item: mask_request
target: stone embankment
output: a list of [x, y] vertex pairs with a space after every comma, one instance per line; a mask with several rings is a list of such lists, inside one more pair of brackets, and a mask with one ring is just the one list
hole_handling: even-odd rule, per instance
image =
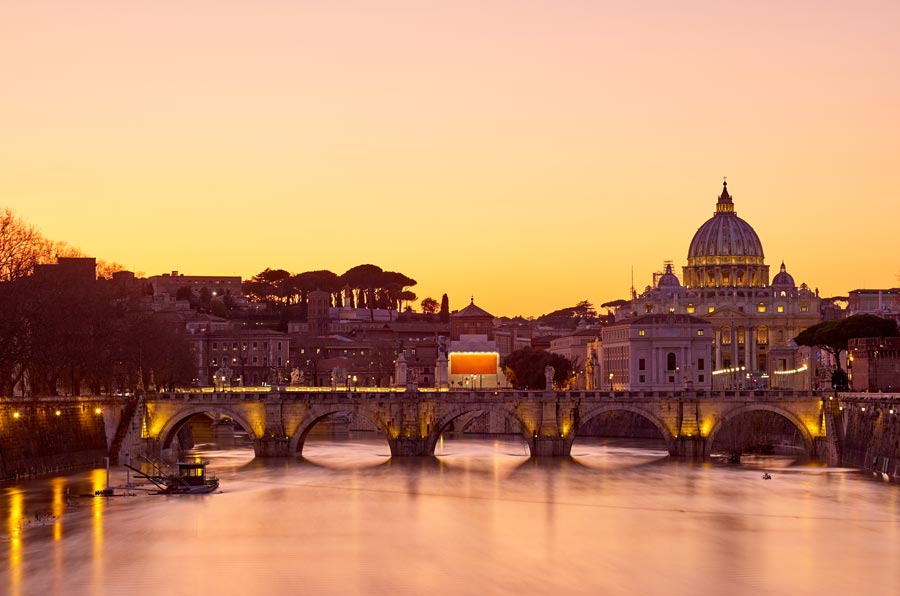
[[72, 398], [0, 398], [0, 481], [40, 475], [73, 469], [103, 465], [109, 449], [108, 437], [113, 436], [122, 412], [109, 399], [76, 397]]
[[853, 393], [840, 395], [837, 404], [832, 406], [832, 410], [838, 423], [840, 460], [842, 465], [861, 468], [880, 475], [895, 482], [900, 482], [900, 394]]

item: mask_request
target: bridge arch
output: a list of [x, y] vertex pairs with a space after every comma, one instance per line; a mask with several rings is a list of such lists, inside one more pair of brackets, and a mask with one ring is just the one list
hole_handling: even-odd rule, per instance
[[704, 457], [707, 458], [711, 455], [713, 446], [717, 435], [728, 422], [742, 415], [756, 411], [767, 411], [778, 415], [789, 421], [799, 432], [804, 444], [807, 453], [810, 458], [814, 458], [816, 454], [814, 439], [808, 428], [799, 417], [783, 407], [761, 403], [748, 404], [729, 410], [723, 414], [710, 431], [706, 438], [704, 449]]
[[[635, 414], [645, 419], [651, 423], [657, 428], [665, 442], [669, 453], [674, 453], [676, 439], [672, 431], [665, 423], [662, 419], [651, 411], [639, 405], [624, 403], [611, 403], [585, 407], [584, 412], [580, 412], [577, 426], [581, 427], [597, 416], [609, 412], [619, 412], [623, 411]], [[579, 428], [574, 428], [573, 430], [576, 434]]]
[[434, 426], [428, 435], [424, 453], [433, 454], [438, 441], [445, 430], [455, 421], [464, 416], [472, 414], [473, 419], [491, 410], [501, 413], [504, 417], [518, 427], [523, 438], [527, 439], [526, 425], [511, 409], [504, 407], [489, 406], [484, 404], [468, 404], [464, 405], [455, 405], [443, 410], [436, 419]]
[[159, 439], [161, 448], [166, 449], [170, 448], [175, 435], [190, 418], [199, 414], [205, 414], [224, 415], [230, 417], [255, 439], [258, 438], [253, 427], [247, 419], [241, 413], [230, 408], [206, 405], [198, 405], [184, 408], [172, 414], [160, 430], [157, 438]]
[[[323, 406], [313, 406], [297, 427], [288, 441], [288, 453], [291, 455], [302, 455], [303, 451], [303, 446], [306, 442], [306, 438], [315, 426], [324, 419], [337, 414], [348, 414], [352, 415], [359, 412], [359, 410], [350, 406], [340, 406], [336, 404], [330, 404]], [[377, 419], [373, 417], [376, 425], [383, 433], [384, 431]]]

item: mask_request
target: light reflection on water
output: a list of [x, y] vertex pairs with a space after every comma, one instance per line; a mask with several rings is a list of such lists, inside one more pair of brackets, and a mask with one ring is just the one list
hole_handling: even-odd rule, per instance
[[[487, 438], [442, 441], [434, 458], [392, 460], [383, 439], [362, 435], [339, 440], [310, 440], [301, 460], [255, 460], [246, 448], [201, 450], [221, 480], [222, 491], [216, 495], [78, 498], [106, 486], [104, 469], [5, 486], [0, 491], [6, 533], [0, 536], [0, 594], [186, 594], [506, 594], [564, 592], [571, 594], [900, 594], [900, 513], [897, 486], [873, 481], [860, 472], [794, 464], [784, 457], [756, 457], [739, 466], [669, 461], [663, 445], [644, 441], [579, 440], [570, 459], [530, 460], [518, 440]], [[125, 470], [115, 468], [112, 483], [124, 483]], [[773, 480], [762, 480], [762, 470], [770, 471]]]

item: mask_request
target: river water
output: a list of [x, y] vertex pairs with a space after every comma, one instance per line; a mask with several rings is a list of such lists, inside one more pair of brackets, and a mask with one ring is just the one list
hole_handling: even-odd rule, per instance
[[[900, 595], [900, 488], [859, 471], [796, 464], [786, 457], [760, 457], [737, 466], [715, 463], [695, 464], [668, 460], [662, 445], [649, 441], [580, 440], [569, 459], [530, 461], [522, 441], [468, 438], [441, 442], [433, 460], [391, 461], [386, 442], [370, 436], [340, 439], [309, 441], [302, 460], [259, 461], [245, 448], [199, 450], [221, 479], [221, 492], [211, 495], [78, 498], [105, 485], [104, 469], [0, 486], [0, 593], [12, 596], [66, 595], [349, 594], [397, 595], [586, 594], [627, 595]], [[112, 468], [113, 484], [125, 482], [124, 468]]]

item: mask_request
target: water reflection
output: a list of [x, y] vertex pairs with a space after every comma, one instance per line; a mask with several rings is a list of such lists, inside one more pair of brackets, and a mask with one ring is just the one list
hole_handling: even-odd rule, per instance
[[[392, 594], [498, 594], [564, 592], [572, 594], [666, 594], [692, 592], [712, 594], [839, 594], [857, 591], [863, 578], [878, 577], [865, 585], [868, 594], [900, 594], [900, 580], [892, 570], [900, 553], [899, 487], [869, 480], [860, 472], [794, 464], [790, 458], [758, 457], [740, 466], [669, 461], [658, 442], [579, 440], [571, 458], [530, 459], [519, 441], [484, 437], [442, 441], [435, 458], [390, 459], [383, 438], [357, 435], [330, 445], [327, 441], [310, 442], [300, 459], [256, 460], [246, 445], [228, 449], [202, 444], [197, 452], [223, 480], [220, 494], [115, 498], [78, 498], [105, 487], [105, 469], [5, 486], [2, 495], [8, 557], [0, 592], [18, 596], [34, 594]], [[124, 483], [124, 469], [113, 468], [113, 484]], [[773, 480], [762, 481], [762, 470], [770, 471]], [[45, 512], [49, 523], [34, 523]]]

